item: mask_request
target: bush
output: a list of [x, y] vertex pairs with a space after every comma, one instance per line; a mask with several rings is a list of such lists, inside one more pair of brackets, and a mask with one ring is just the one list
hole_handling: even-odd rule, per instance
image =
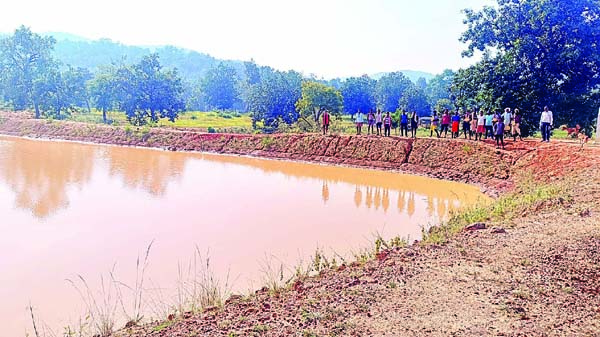
[[207, 132], [210, 133], [216, 133], [216, 130], [212, 127], [208, 127]]

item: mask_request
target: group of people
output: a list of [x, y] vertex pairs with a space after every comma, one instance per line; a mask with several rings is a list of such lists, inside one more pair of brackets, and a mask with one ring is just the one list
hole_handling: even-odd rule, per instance
[[[397, 127], [397, 121], [395, 121], [389, 112], [384, 114], [378, 109], [377, 112], [369, 111], [366, 117], [367, 127], [367, 134], [381, 135], [383, 130], [383, 135], [387, 137], [391, 136], [391, 129]], [[408, 137], [409, 125], [411, 126], [411, 137], [416, 138], [416, 133], [419, 122], [419, 118], [415, 111], [409, 115], [405, 112], [400, 115], [400, 128], [401, 136], [405, 136]], [[356, 134], [361, 136], [363, 127], [365, 120], [365, 115], [359, 111], [354, 115], [354, 119], [356, 127]]]
[[[522, 141], [521, 126], [523, 119], [519, 109], [506, 108], [503, 113], [488, 111], [474, 111], [468, 110], [463, 114], [458, 110], [453, 114], [447, 109], [440, 115], [434, 110], [431, 116], [430, 137], [435, 133], [438, 138], [442, 137], [446, 138], [449, 130], [452, 138], [459, 138], [462, 132], [465, 139], [481, 140], [491, 138], [495, 140], [497, 148], [505, 148], [505, 136], [512, 136], [515, 142], [518, 138]], [[389, 112], [383, 113], [379, 109], [376, 113], [371, 110], [366, 117], [359, 111], [353, 116], [356, 127], [356, 134], [360, 136], [366, 119], [367, 126], [367, 134], [390, 136], [392, 128], [400, 127], [400, 135], [408, 137], [410, 124], [411, 137], [416, 138], [419, 121], [419, 117], [415, 111], [409, 114], [404, 112], [399, 116], [398, 121], [394, 120]], [[546, 106], [541, 114], [540, 125], [542, 136], [542, 142], [549, 142], [553, 119], [552, 111]], [[327, 134], [330, 122], [329, 112], [325, 111], [323, 115], [323, 134]]]
[[491, 138], [496, 140], [496, 146], [504, 148], [505, 144], [504, 139], [506, 135], [512, 136], [515, 142], [517, 137], [522, 140], [521, 128], [522, 116], [518, 109], [514, 109], [514, 113], [510, 108], [506, 108], [502, 114], [498, 111], [495, 112], [489, 111], [487, 113], [468, 110], [462, 116], [458, 110], [452, 115], [447, 109], [442, 113], [441, 117], [434, 111], [431, 118], [430, 137], [435, 132], [438, 138], [442, 136], [446, 137], [449, 130], [452, 138], [456, 138], [460, 137], [461, 125], [464, 138], [479, 140]]

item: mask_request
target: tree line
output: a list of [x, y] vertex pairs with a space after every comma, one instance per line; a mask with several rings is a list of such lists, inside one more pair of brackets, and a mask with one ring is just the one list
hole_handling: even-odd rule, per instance
[[[36, 117], [64, 118], [76, 110], [89, 111], [93, 108], [103, 112], [103, 121], [108, 122], [107, 111], [122, 111], [133, 125], [141, 125], [157, 121], [161, 118], [176, 119], [181, 112], [188, 110], [232, 110], [252, 113], [253, 121], [272, 128], [281, 123], [289, 124], [301, 121], [308, 125], [317, 121], [322, 111], [327, 108], [335, 115], [380, 109], [384, 111], [413, 110], [427, 115], [434, 104], [429, 97], [443, 96], [444, 88], [429, 88], [423, 78], [416, 85], [400, 72], [386, 74], [377, 81], [366, 76], [327, 81], [320, 79], [303, 77], [300, 73], [293, 71], [279, 71], [267, 66], [259, 66], [253, 61], [243, 62], [243, 77], [238, 69], [226, 62], [220, 62], [208, 70], [204, 76], [196, 81], [183, 80], [176, 68], [164, 68], [157, 53], [148, 54], [135, 63], [129, 64], [123, 60], [92, 69], [63, 64], [53, 57], [54, 38], [36, 34], [23, 25], [11, 35], [0, 40], [0, 93], [3, 100], [10, 103], [15, 110], [33, 109]], [[430, 96], [427, 90], [438, 93]], [[431, 83], [437, 83], [435, 78]]]
[[251, 113], [254, 125], [274, 129], [282, 123], [295, 123], [308, 130], [316, 125], [323, 110], [327, 108], [333, 115], [350, 114], [379, 109], [385, 112], [415, 111], [420, 115], [430, 115], [432, 110], [499, 110], [505, 107], [520, 108], [525, 121], [537, 120], [542, 107], [548, 105], [555, 112], [558, 123], [592, 125], [600, 102], [600, 0], [577, 0], [562, 2], [527, 0], [497, 0], [498, 6], [484, 8], [480, 11], [464, 10], [466, 30], [459, 39], [466, 44], [465, 58], [481, 53], [481, 60], [470, 67], [456, 71], [447, 70], [428, 81], [422, 78], [414, 83], [400, 72], [387, 73], [377, 80], [365, 76], [328, 80], [306, 77], [295, 71], [281, 71], [249, 61], [234, 65], [230, 62], [216, 63], [198, 79], [183, 78], [176, 68], [162, 66], [158, 54], [149, 54], [132, 64], [124, 60], [91, 69], [62, 64], [53, 57], [54, 39], [36, 34], [22, 26], [11, 35], [0, 40], [0, 97], [15, 109], [33, 109], [37, 117], [63, 118], [76, 109], [90, 110], [94, 108], [104, 112], [104, 119], [107, 123], [106, 111], [121, 111], [132, 124], [139, 125], [155, 122], [161, 118], [175, 119], [185, 110], [232, 110]]

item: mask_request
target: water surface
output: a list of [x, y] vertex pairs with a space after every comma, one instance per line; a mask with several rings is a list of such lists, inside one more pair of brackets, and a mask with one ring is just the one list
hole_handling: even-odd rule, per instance
[[156, 150], [42, 141], [0, 137], [0, 293], [0, 316], [3, 322], [2, 336], [25, 336], [25, 330], [31, 331], [27, 304], [32, 303], [37, 315], [58, 334], [66, 324], [71, 324], [83, 310], [80, 297], [66, 279], [75, 279], [80, 275], [88, 281], [93, 292], [99, 287], [100, 277], [112, 269], [119, 280], [129, 284], [134, 283], [137, 258], [153, 240], [145, 286], [148, 290], [145, 309], [149, 314], [160, 312], [157, 308], [174, 302], [173, 290], [177, 282], [178, 266], [187, 266], [196, 248], [203, 252], [208, 251], [216, 274], [223, 278], [228, 274], [234, 289], [245, 290], [261, 286], [265, 261], [272, 259], [288, 267], [308, 259], [316, 248], [346, 256], [372, 244], [376, 232], [388, 238], [398, 235], [418, 240], [422, 226], [438, 222], [452, 210], [484, 198], [477, 188], [468, 185], [388, 172], [231, 156], [166, 152]]

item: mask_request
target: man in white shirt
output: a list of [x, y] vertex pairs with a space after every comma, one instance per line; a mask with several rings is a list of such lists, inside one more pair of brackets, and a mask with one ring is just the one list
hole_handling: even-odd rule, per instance
[[540, 123], [540, 127], [542, 135], [542, 142], [549, 142], [550, 138], [550, 131], [552, 127], [553, 123], [553, 114], [551, 110], [550, 112], [548, 106], [544, 106], [544, 110], [541, 114]]
[[512, 123], [511, 125], [512, 119], [513, 114], [512, 116], [511, 110], [510, 108], [506, 108], [502, 117], [504, 121], [505, 129], [505, 133], [509, 133], [510, 135]]

